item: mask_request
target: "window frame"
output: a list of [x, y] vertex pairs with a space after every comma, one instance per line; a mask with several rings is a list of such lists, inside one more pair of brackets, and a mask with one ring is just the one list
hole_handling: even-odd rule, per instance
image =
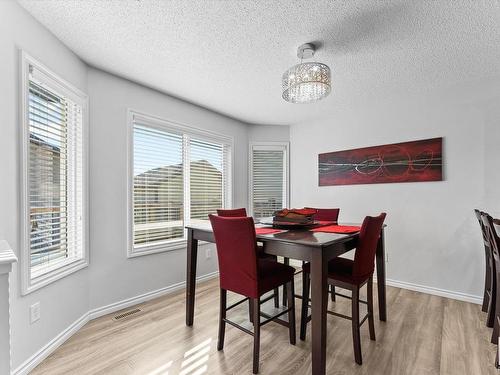
[[249, 211], [250, 216], [254, 216], [253, 207], [253, 151], [255, 146], [261, 147], [265, 149], [272, 150], [280, 149], [284, 151], [285, 158], [284, 171], [284, 178], [283, 201], [284, 207], [288, 207], [290, 199], [290, 180], [289, 176], [290, 166], [290, 157], [289, 153], [290, 143], [288, 142], [269, 142], [253, 141], [249, 143], [249, 164], [248, 172], [249, 186], [248, 184], [249, 189], [248, 193], [249, 199], [248, 205]]
[[[20, 50], [20, 81], [19, 100], [20, 122], [20, 163], [21, 167], [20, 180], [21, 189], [20, 198], [20, 205], [21, 211], [20, 220], [21, 236], [20, 234], [21, 295], [26, 295], [89, 266], [89, 217], [88, 164], [89, 100], [89, 96], [59, 76], [23, 50]], [[82, 178], [83, 182], [82, 191], [82, 226], [83, 242], [81, 258], [75, 260], [57, 263], [47, 272], [35, 278], [31, 278], [31, 257], [29, 211], [29, 180], [28, 173], [30, 157], [29, 118], [28, 100], [29, 95], [30, 65], [34, 67], [37, 71], [50, 85], [82, 107]]]
[[137, 257], [182, 249], [186, 249], [187, 243], [187, 231], [184, 227], [184, 234], [183, 238], [172, 240], [165, 242], [154, 244], [135, 246], [134, 241], [134, 132], [134, 123], [137, 118], [145, 125], [160, 130], [183, 135], [183, 166], [184, 188], [183, 200], [184, 214], [183, 218], [184, 226], [189, 222], [190, 216], [190, 207], [189, 194], [184, 193], [190, 190], [190, 169], [185, 161], [189, 159], [189, 141], [187, 141], [186, 136], [193, 138], [216, 143], [221, 143], [231, 148], [227, 154], [226, 167], [226, 175], [223, 174], [223, 183], [226, 187], [226, 191], [223, 191], [223, 199], [226, 207], [231, 208], [234, 197], [233, 183], [234, 169], [234, 137], [221, 134], [196, 127], [152, 115], [147, 114], [137, 110], [130, 108], [127, 111], [127, 217], [127, 258], [133, 258]]

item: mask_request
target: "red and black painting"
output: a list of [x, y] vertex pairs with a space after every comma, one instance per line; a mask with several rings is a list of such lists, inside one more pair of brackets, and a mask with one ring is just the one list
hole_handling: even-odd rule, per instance
[[399, 143], [319, 154], [319, 186], [363, 184], [409, 182], [442, 181], [442, 137], [423, 140]]

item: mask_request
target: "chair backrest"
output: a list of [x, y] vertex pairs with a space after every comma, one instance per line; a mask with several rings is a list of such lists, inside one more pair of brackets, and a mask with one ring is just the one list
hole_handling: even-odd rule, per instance
[[484, 214], [483, 212], [477, 209], [474, 209], [474, 210], [476, 217], [478, 220], [483, 238], [484, 244], [486, 247], [490, 247], [489, 235], [487, 232], [487, 230], [483, 221], [482, 217]]
[[375, 257], [377, 246], [381, 231], [386, 215], [386, 213], [382, 213], [376, 217], [366, 216], [360, 230], [358, 242], [355, 253], [353, 271], [353, 277], [361, 279], [365, 279], [373, 274], [375, 266]]
[[238, 293], [251, 298], [258, 298], [258, 278], [255, 229], [254, 222], [252, 217], [222, 217], [214, 215], [209, 215], [210, 220], [213, 230], [216, 243], [219, 267], [220, 287], [223, 289]]
[[500, 239], [497, 232], [494, 224], [493, 219], [490, 215], [484, 212], [481, 212], [482, 223], [483, 223], [489, 245], [493, 254], [493, 257], [497, 263], [499, 261], [500, 253]]
[[[340, 208], [312, 208], [316, 210], [318, 212], [312, 217], [317, 221], [330, 221], [337, 222], [339, 216]], [[311, 208], [312, 207], [305, 207], [307, 208]]]
[[246, 209], [244, 208], [238, 208], [236, 209], [217, 209], [217, 215], [221, 217], [247, 217]]

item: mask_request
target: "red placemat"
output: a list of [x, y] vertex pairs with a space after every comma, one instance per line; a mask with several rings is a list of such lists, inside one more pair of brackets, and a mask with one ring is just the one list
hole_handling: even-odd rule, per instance
[[261, 235], [279, 233], [284, 231], [282, 230], [270, 228], [266, 228], [258, 227], [260, 228], [255, 228], [256, 232], [256, 234], [261, 234]]
[[345, 234], [358, 232], [361, 228], [358, 226], [335, 225], [327, 225], [329, 226], [324, 226], [317, 228], [312, 229], [310, 230], [316, 232], [337, 233], [343, 233]]

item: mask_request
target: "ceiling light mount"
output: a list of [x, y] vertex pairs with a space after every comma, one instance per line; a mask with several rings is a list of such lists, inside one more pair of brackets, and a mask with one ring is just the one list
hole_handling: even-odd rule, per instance
[[298, 47], [297, 52], [297, 57], [300, 59], [309, 59], [313, 57], [316, 50], [316, 46], [314, 44], [310, 43], [306, 43]]

